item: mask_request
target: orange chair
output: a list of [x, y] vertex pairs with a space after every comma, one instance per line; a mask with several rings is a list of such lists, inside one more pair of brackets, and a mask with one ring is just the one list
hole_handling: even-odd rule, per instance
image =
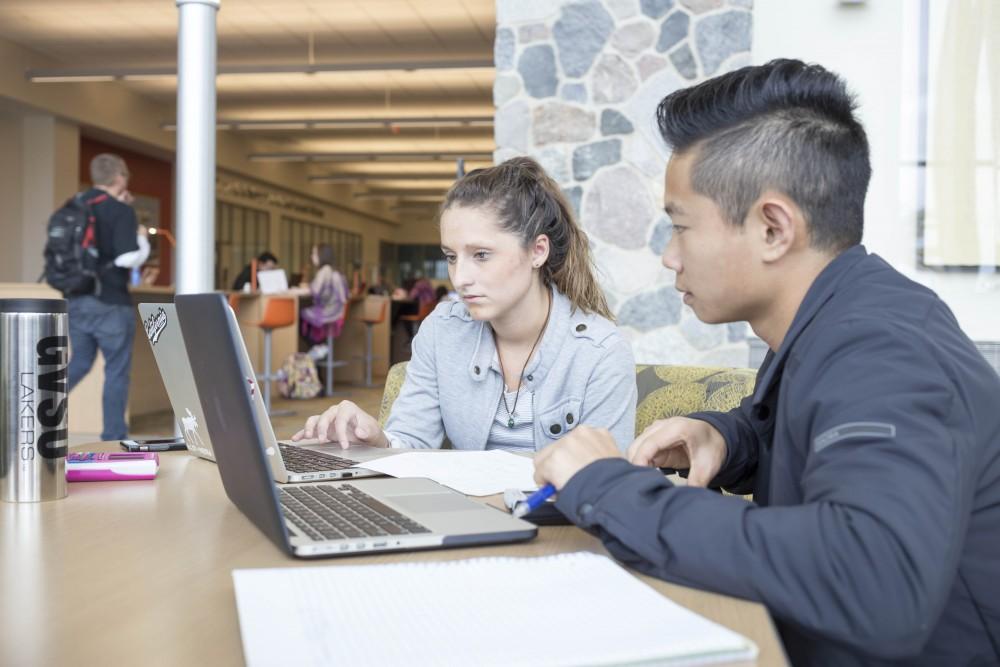
[[[291, 297], [273, 297], [267, 297], [262, 319], [250, 326], [256, 326], [262, 329], [264, 333], [264, 372], [257, 375], [258, 379], [263, 382], [263, 392], [265, 405], [269, 415], [279, 414], [271, 410], [271, 382], [278, 379], [279, 375], [272, 371], [272, 333], [274, 329], [282, 328], [296, 325], [295, 299]], [[280, 414], [287, 415], [294, 414], [294, 411], [281, 411]]]
[[420, 303], [417, 314], [401, 315], [399, 318], [400, 321], [409, 322], [419, 325], [433, 311], [437, 304], [434, 301], [430, 302]]
[[372, 363], [375, 358], [373, 354], [373, 329], [375, 325], [383, 323], [386, 319], [389, 303], [389, 299], [381, 299], [381, 306], [378, 310], [378, 315], [374, 317], [371, 316], [371, 311], [368, 307], [368, 303], [365, 304], [365, 315], [362, 319], [366, 329], [365, 353], [363, 357], [365, 364], [365, 381], [364, 386], [369, 387], [374, 386], [372, 382]]
[[433, 302], [420, 303], [417, 314], [400, 315], [399, 320], [403, 322], [408, 334], [407, 346], [411, 345], [420, 324], [433, 311], [437, 304]]

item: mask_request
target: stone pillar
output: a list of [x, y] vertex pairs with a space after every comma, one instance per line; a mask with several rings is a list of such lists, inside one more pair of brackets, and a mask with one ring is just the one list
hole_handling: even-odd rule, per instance
[[751, 0], [498, 0], [495, 57], [497, 74], [494, 87], [496, 162], [521, 154], [533, 155], [564, 189], [590, 238], [604, 290], [622, 329], [632, 342], [637, 362], [747, 366], [746, 324], [710, 326], [698, 321], [673, 288], [674, 275], [662, 267], [659, 257], [670, 237], [670, 224], [662, 210], [663, 182], [668, 153], [655, 123], [655, 108], [662, 98], [674, 90], [750, 63]]

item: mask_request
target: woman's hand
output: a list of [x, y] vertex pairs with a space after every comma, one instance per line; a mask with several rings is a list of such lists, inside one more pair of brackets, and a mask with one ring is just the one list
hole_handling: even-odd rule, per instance
[[318, 439], [324, 441], [337, 441], [343, 449], [347, 449], [352, 441], [378, 447], [389, 447], [389, 441], [375, 418], [350, 401], [343, 401], [320, 414], [309, 417], [303, 429], [293, 435], [292, 440], [297, 442], [306, 439]]

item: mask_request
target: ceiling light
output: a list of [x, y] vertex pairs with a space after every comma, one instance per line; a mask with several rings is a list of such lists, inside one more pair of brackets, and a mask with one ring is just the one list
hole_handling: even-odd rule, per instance
[[222, 122], [223, 125], [228, 125], [231, 129], [240, 130], [303, 130], [308, 129], [308, 123], [299, 121], [284, 121], [280, 122], [274, 122], [266, 124], [262, 124], [251, 122]]
[[315, 183], [340, 184], [362, 184], [374, 182], [401, 180], [432, 180], [451, 181], [454, 177], [454, 171], [446, 173], [406, 172], [391, 173], [337, 174], [308, 176], [308, 181]]
[[[493, 127], [493, 119], [491, 115], [474, 116], [422, 117], [371, 118], [281, 119], [217, 119], [217, 130], [317, 130], [362, 129], [421, 128], [474, 127]], [[176, 123], [172, 122], [161, 123], [161, 128], [167, 131], [176, 131]]]
[[249, 161], [300, 162], [400, 162], [423, 161], [452, 161], [463, 157], [467, 161], [483, 160], [492, 162], [492, 152], [441, 151], [415, 152], [347, 152], [335, 153], [331, 152], [315, 153], [297, 152], [299, 153], [279, 152], [251, 153], [248, 157]]
[[443, 200], [443, 194], [428, 194], [425, 192], [414, 193], [403, 191], [397, 192], [369, 193], [355, 193], [354, 199], [398, 199], [402, 201], [425, 202], [439, 202]]
[[[400, 62], [396, 61], [378, 62], [328, 63], [274, 65], [270, 64], [218, 65], [216, 75], [285, 74], [312, 74], [328, 72], [391, 71], [408, 71], [455, 69], [494, 69], [493, 59], [468, 59], [464, 60], [435, 60]], [[78, 68], [30, 68], [25, 71], [25, 77], [32, 82], [105, 81], [120, 79], [142, 79], [176, 77], [178, 68], [172, 66], [161, 67], [100, 67]]]
[[108, 82], [116, 80], [115, 75], [103, 74], [95, 74], [65, 75], [52, 74], [48, 75], [41, 75], [29, 78], [34, 82], [51, 83], [74, 82]]
[[390, 197], [406, 197], [411, 196], [420, 197], [425, 196], [429, 197], [433, 196], [439, 199], [444, 195], [445, 188], [435, 190], [431, 189], [389, 189], [356, 193], [352, 196], [357, 199], [385, 198]]

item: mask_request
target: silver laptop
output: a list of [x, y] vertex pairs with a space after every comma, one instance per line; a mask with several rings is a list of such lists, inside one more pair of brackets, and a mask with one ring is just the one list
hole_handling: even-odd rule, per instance
[[204, 423], [204, 419], [176, 313], [174, 303], [143, 303], [138, 305], [141, 320], [172, 407], [177, 422], [180, 426], [188, 451], [195, 455], [213, 461], [215, 457]]
[[272, 456], [273, 438], [258, 417], [255, 382], [248, 381], [241, 334], [222, 294], [177, 295], [177, 310], [224, 488], [231, 501], [284, 552], [300, 558], [465, 546], [527, 540], [538, 534], [536, 526], [426, 479], [380, 479], [318, 483], [279, 487], [272, 482], [268, 461]]
[[[338, 444], [302, 445], [276, 440], [243, 339], [238, 336], [237, 355], [253, 399], [254, 414], [267, 443], [273, 478], [280, 483], [296, 483], [320, 480], [379, 476], [382, 474], [358, 467], [361, 463], [396, 453], [396, 451], [357, 444], [345, 451]], [[140, 314], [175, 415], [182, 428], [189, 451], [210, 460], [215, 460], [209, 435], [202, 426], [205, 422], [189, 356], [178, 323], [175, 304], [167, 303], [139, 304]], [[235, 315], [227, 305], [227, 318], [238, 331]], [[199, 337], [199, 346], [206, 343], [205, 337]]]

